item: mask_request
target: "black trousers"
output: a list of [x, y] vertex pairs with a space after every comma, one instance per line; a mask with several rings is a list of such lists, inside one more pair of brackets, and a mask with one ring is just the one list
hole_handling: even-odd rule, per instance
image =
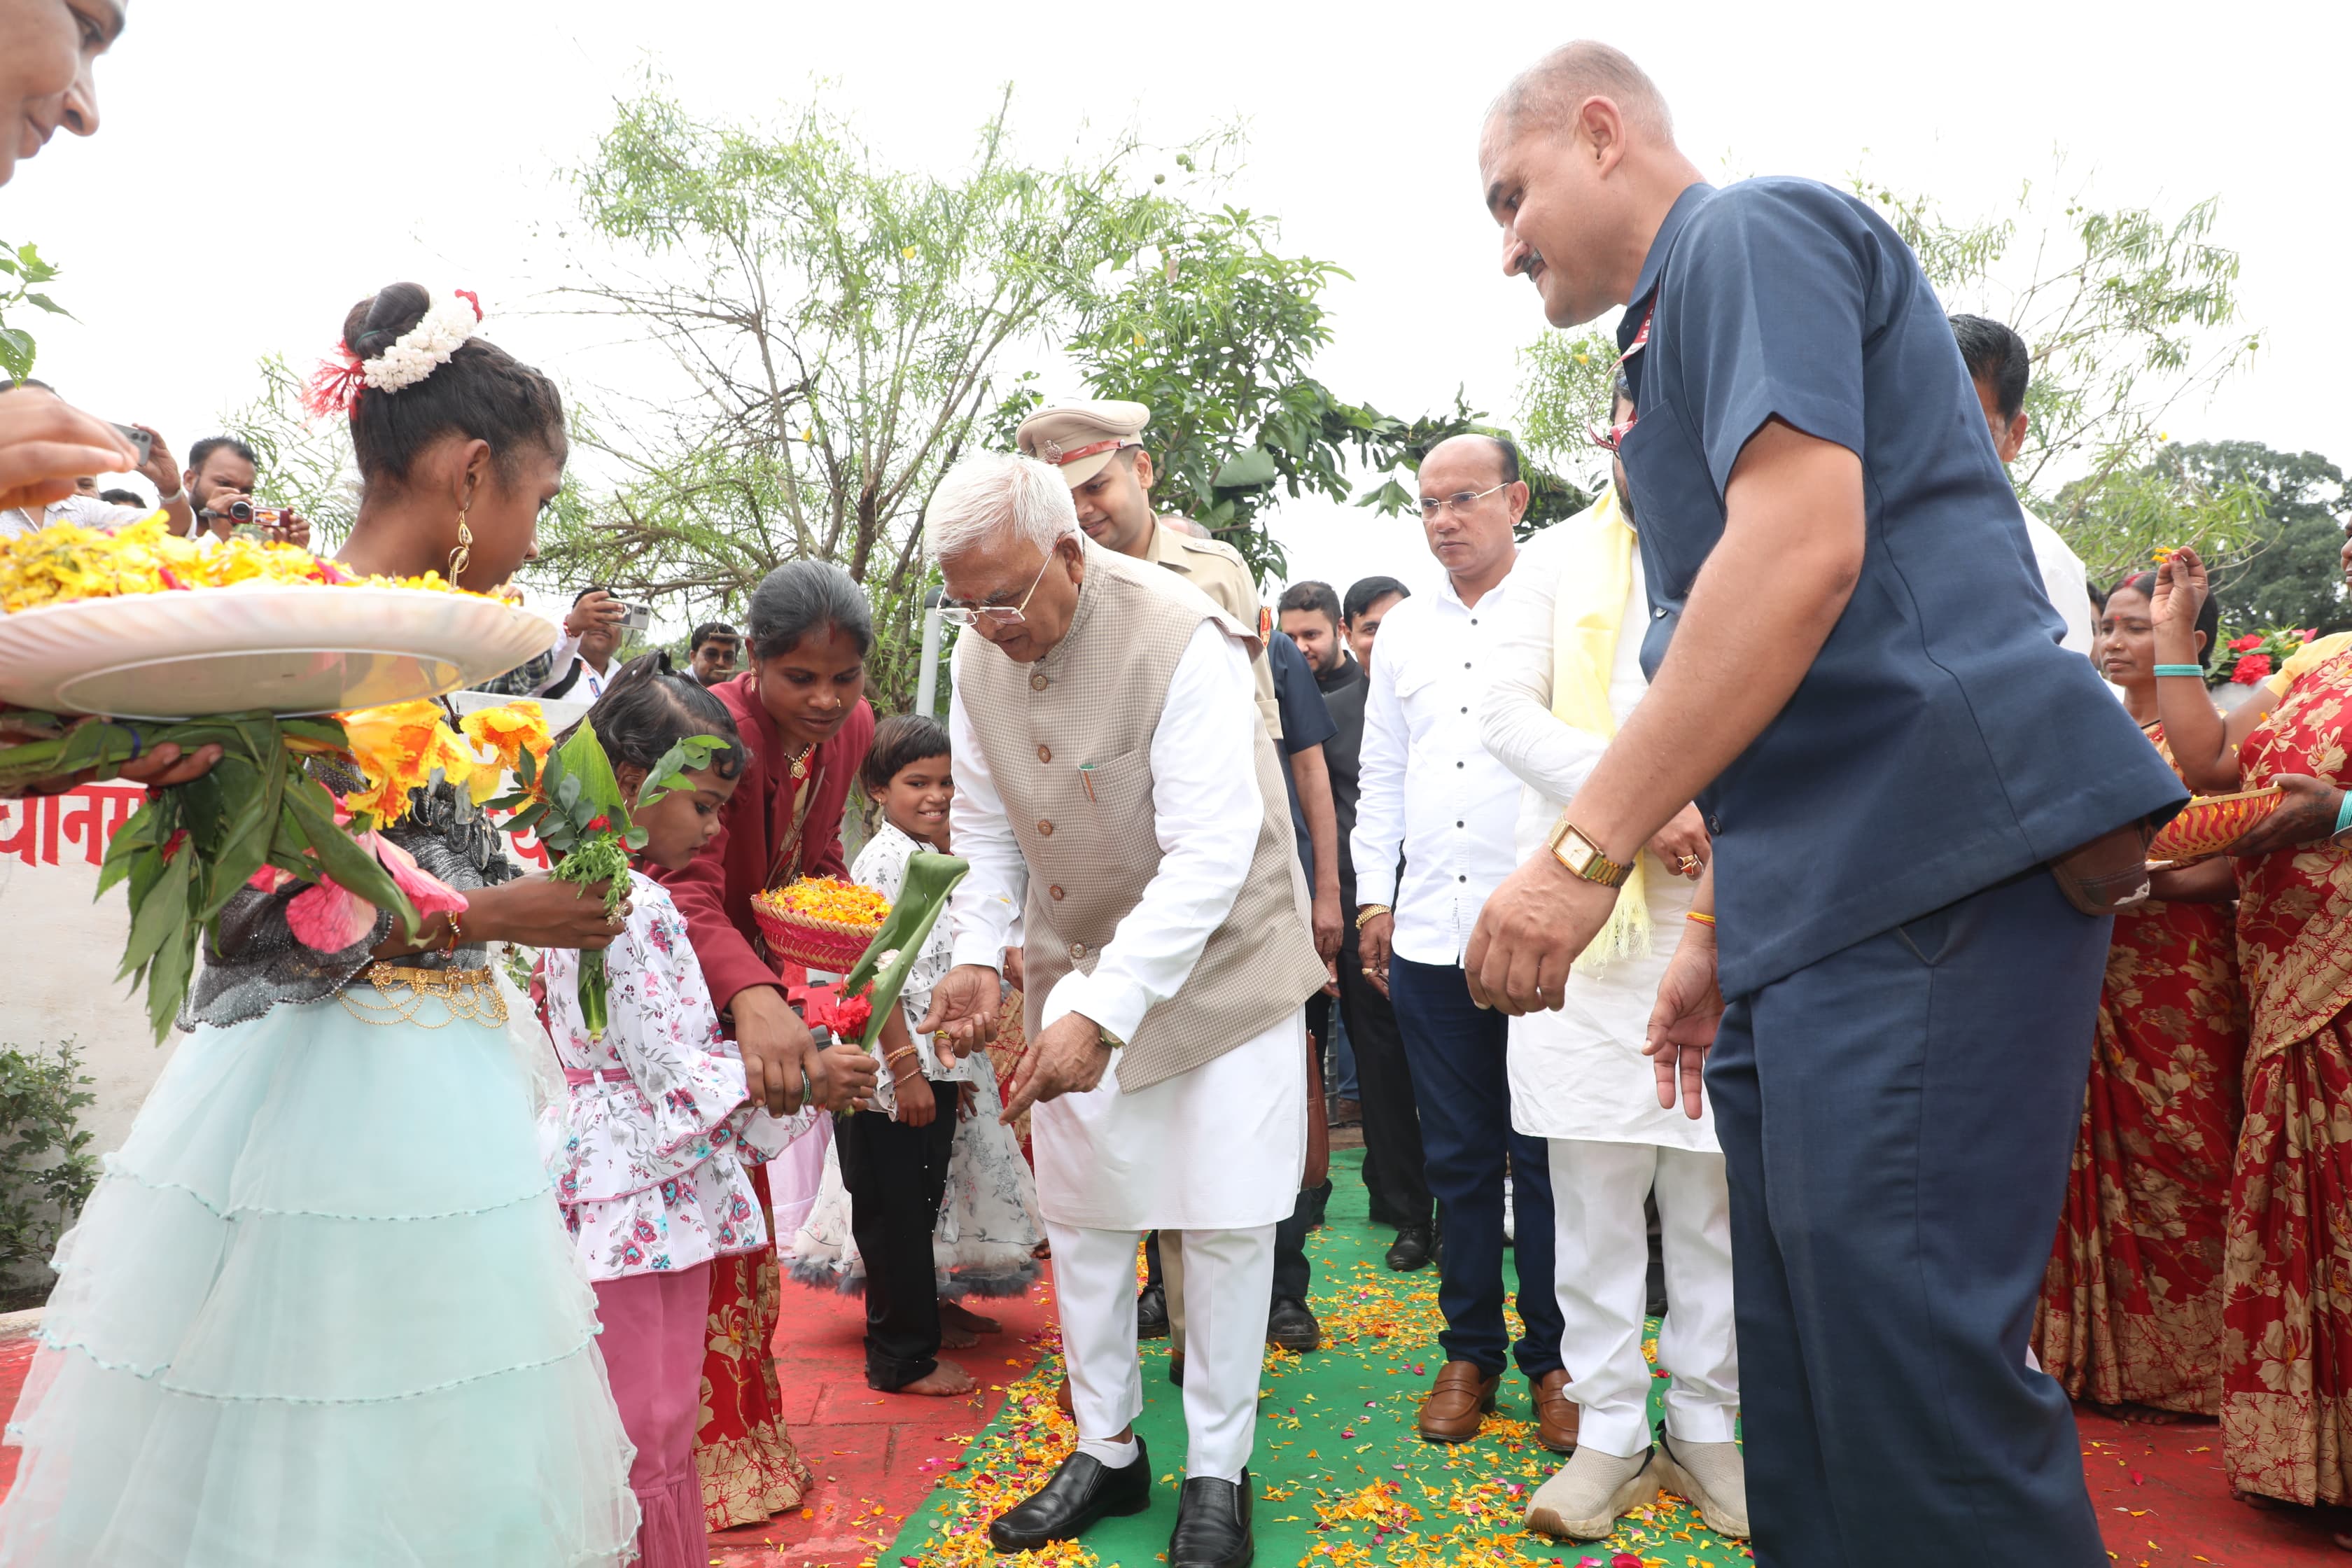
[[1341, 1015], [1356, 1057], [1365, 1152], [1362, 1168], [1372, 1223], [1399, 1227], [1431, 1225], [1435, 1207], [1427, 1181], [1415, 1092], [1396, 1017], [1390, 1002], [1362, 973], [1357, 931], [1348, 923], [1338, 963]]
[[894, 1121], [882, 1111], [857, 1111], [837, 1124], [837, 1149], [843, 1181], [852, 1198], [852, 1230], [865, 1269], [866, 1379], [875, 1389], [893, 1390], [928, 1375], [936, 1366], [941, 1335], [932, 1240], [940, 1212], [956, 1121], [957, 1084], [933, 1083], [939, 1111], [931, 1122], [918, 1128]]

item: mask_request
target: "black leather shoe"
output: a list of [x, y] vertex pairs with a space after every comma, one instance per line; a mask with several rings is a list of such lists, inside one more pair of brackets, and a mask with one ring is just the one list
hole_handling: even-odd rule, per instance
[[1113, 1469], [1086, 1453], [1071, 1453], [1039, 1490], [990, 1523], [989, 1542], [997, 1552], [1007, 1553], [1037, 1549], [1053, 1541], [1076, 1538], [1101, 1518], [1139, 1514], [1150, 1507], [1151, 1480], [1148, 1454], [1138, 1436], [1138, 1456], [1130, 1465]]
[[1297, 1298], [1277, 1298], [1271, 1306], [1267, 1321], [1266, 1342], [1303, 1354], [1318, 1350], [1321, 1342], [1319, 1324], [1307, 1305]]
[[1185, 1375], [1185, 1354], [1181, 1352], [1171, 1352], [1168, 1371], [1169, 1381], [1175, 1386], [1181, 1389], [1183, 1385]]
[[1140, 1340], [1162, 1339], [1170, 1336], [1171, 1331], [1163, 1285], [1153, 1283], [1146, 1286], [1137, 1297], [1138, 1335]]
[[1254, 1541], [1251, 1530], [1252, 1480], [1246, 1468], [1236, 1482], [1203, 1478], [1185, 1479], [1181, 1494], [1178, 1521], [1171, 1537], [1167, 1559], [1168, 1568], [1247, 1568], [1254, 1559]]
[[1386, 1254], [1386, 1264], [1392, 1271], [1413, 1272], [1428, 1267], [1435, 1258], [1436, 1242], [1433, 1228], [1427, 1226], [1402, 1226]]

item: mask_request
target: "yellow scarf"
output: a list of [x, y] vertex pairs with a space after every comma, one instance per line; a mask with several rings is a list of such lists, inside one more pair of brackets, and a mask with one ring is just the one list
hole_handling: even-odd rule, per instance
[[[1633, 588], [1632, 558], [1636, 535], [1622, 517], [1613, 486], [1604, 486], [1599, 501], [1555, 527], [1566, 536], [1556, 590], [1552, 690], [1552, 715], [1570, 727], [1611, 740], [1617, 728], [1608, 694], [1624, 609]], [[1576, 970], [1597, 977], [1612, 962], [1647, 955], [1652, 943], [1642, 858], [1639, 853], [1607, 922], [1576, 962]]]

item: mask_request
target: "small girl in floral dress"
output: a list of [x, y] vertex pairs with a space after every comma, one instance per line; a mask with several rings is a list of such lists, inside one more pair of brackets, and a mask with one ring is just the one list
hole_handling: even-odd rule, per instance
[[[535, 989], [569, 1088], [568, 1104], [542, 1122], [564, 1218], [597, 1296], [604, 1355], [625, 1430], [638, 1450], [629, 1480], [642, 1508], [641, 1568], [699, 1568], [709, 1560], [701, 1489], [694, 1460], [712, 1260], [767, 1248], [769, 1229], [744, 1166], [771, 1157], [814, 1121], [810, 1110], [782, 1123], [748, 1103], [743, 1064], [725, 1039], [682, 918], [663, 886], [633, 870], [625, 927], [606, 951], [610, 1026], [593, 1039], [578, 1003], [579, 952], [549, 949]], [[647, 774], [680, 740], [701, 734], [738, 740], [727, 710], [695, 680], [672, 670], [667, 653], [633, 660], [589, 712], [624, 793], [633, 800]], [[714, 753], [707, 769], [685, 773], [633, 819], [647, 832], [642, 860], [681, 868], [715, 835], [744, 758], [733, 744]]]

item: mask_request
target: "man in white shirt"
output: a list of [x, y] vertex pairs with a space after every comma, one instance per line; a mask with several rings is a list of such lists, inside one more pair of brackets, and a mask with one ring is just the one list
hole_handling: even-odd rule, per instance
[[[1604, 1540], [1622, 1513], [1653, 1500], [1662, 1486], [1691, 1500], [1718, 1534], [1748, 1534], [1743, 1465], [1732, 1436], [1738, 1399], [1728, 1186], [1711, 1118], [1660, 1106], [1643, 1045], [1659, 984], [1685, 929], [1710, 845], [1698, 811], [1687, 805], [1645, 849], [1606, 932], [1568, 976], [1564, 1006], [1510, 1020], [1512, 1126], [1548, 1143], [1558, 1226], [1555, 1266], [1570, 1394], [1580, 1410], [1575, 1456], [1529, 1500], [1528, 1527], [1568, 1540]], [[1648, 689], [1640, 658], [1650, 604], [1622, 471], [1596, 505], [1530, 540], [1515, 568], [1480, 726], [1487, 748], [1526, 784], [1517, 826], [1517, 854], [1533, 855]], [[1648, 1252], [1643, 1198], [1655, 1195], [1669, 1302], [1658, 1337], [1658, 1373], [1669, 1373], [1664, 1432], [1654, 1447], [1648, 1412], [1653, 1372], [1643, 1354]], [[1633, 401], [1621, 382], [1612, 426], [1630, 426]]]
[[[2023, 405], [2031, 374], [2031, 353], [2021, 337], [2007, 325], [1980, 316], [1959, 314], [1949, 318], [1999, 456], [2004, 466], [2016, 460], [2030, 427]], [[2097, 613], [2090, 602], [2086, 568], [2062, 535], [2029, 510], [2020, 508], [2047, 597], [2067, 627], [2060, 645], [2092, 658], [2093, 630]]]
[[1278, 1223], [1293, 1211], [1307, 1147], [1304, 1002], [1326, 973], [1308, 931], [1307, 890], [1275, 748], [1250, 700], [1255, 637], [1176, 574], [1087, 539], [1061, 473], [1034, 458], [992, 455], [970, 459], [945, 477], [929, 506], [926, 534], [946, 580], [941, 616], [971, 629], [957, 640], [950, 728], [956, 764], [953, 844], [971, 867], [950, 910], [955, 960], [919, 1028], [966, 1052], [993, 1032], [1003, 951], [1020, 914], [1030, 1043], [1006, 1098], [1008, 1122], [1031, 1106], [1039, 1204], [1051, 1242], [1078, 1447], [1040, 1490], [992, 1522], [991, 1543], [1006, 1553], [1076, 1537], [1098, 1518], [1150, 1509], [1156, 1479], [1132, 1425], [1142, 1405], [1132, 1267], [1142, 1231], [1180, 1234], [1189, 1335], [1184, 1405], [1190, 1442], [1169, 1568], [1241, 1568], [1252, 1560], [1250, 1458]]
[[[1507, 1068], [1507, 1019], [1472, 1005], [1461, 963], [1486, 897], [1511, 870], [1519, 781], [1482, 745], [1478, 718], [1517, 547], [1514, 533], [1530, 496], [1509, 442], [1465, 435], [1433, 447], [1419, 468], [1420, 507], [1430, 550], [1447, 572], [1444, 590], [1407, 598], [1387, 610], [1370, 678], [1352, 846], [1362, 972], [1390, 993], [1413, 1080], [1428, 1184], [1436, 1199], [1442, 1243], [1440, 1298], [1445, 1361], [1420, 1410], [1419, 1433], [1432, 1442], [1472, 1439], [1514, 1355], [1529, 1380], [1539, 1439], [1560, 1453], [1574, 1446], [1574, 1406], [1564, 1393], [1559, 1302], [1553, 1292], [1554, 1218], [1545, 1142], [1512, 1132]], [[1524, 1336], [1511, 1346], [1504, 1315], [1505, 1177], [1508, 1153]]]

